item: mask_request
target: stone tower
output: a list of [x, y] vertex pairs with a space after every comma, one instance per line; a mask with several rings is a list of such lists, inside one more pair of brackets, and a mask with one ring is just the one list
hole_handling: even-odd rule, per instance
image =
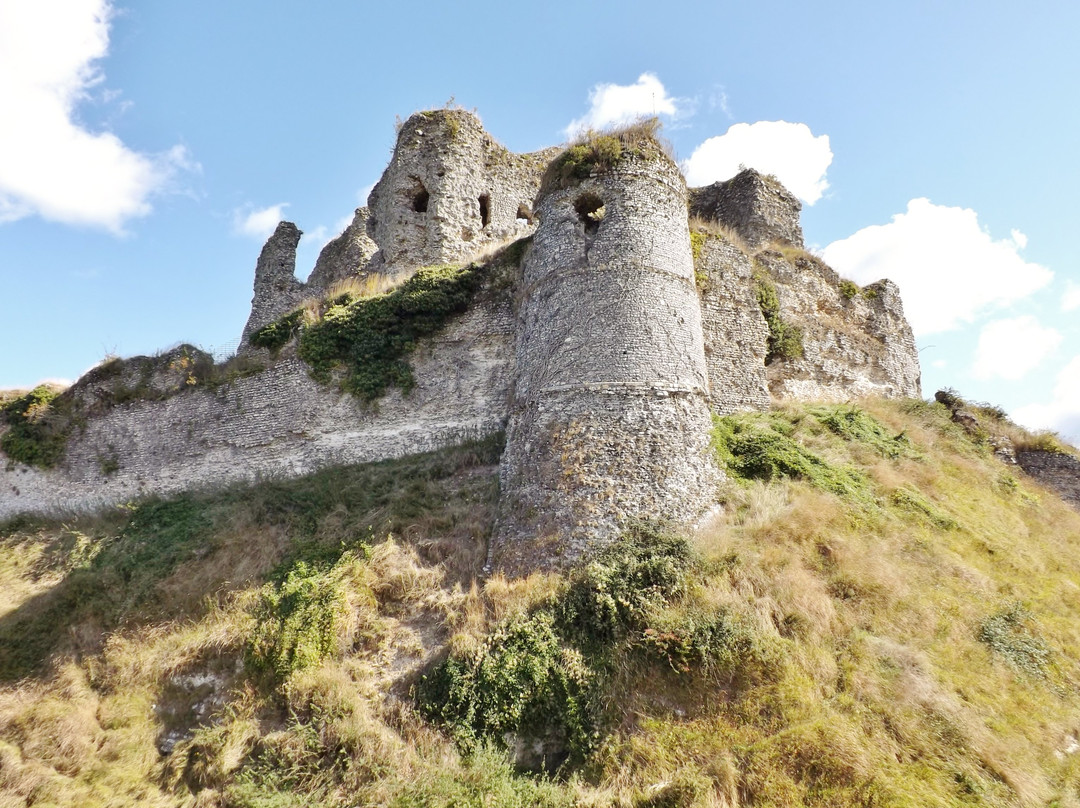
[[487, 244], [496, 244], [528, 234], [533, 226], [532, 202], [553, 149], [531, 154], [515, 154], [502, 147], [486, 132], [476, 116], [462, 109], [427, 110], [413, 115], [401, 126], [391, 162], [369, 196], [368, 233], [379, 246], [371, 269], [396, 274], [424, 266], [468, 259]]
[[625, 148], [613, 166], [595, 168], [587, 179], [542, 191], [537, 201], [538, 228], [524, 262], [516, 348], [517, 368], [501, 471], [502, 499], [491, 561], [507, 571], [535, 567], [539, 557], [549, 566], [562, 566], [613, 540], [629, 518], [693, 520], [714, 500], [719, 475], [708, 455], [707, 436], [710, 422], [701, 317], [687, 224], [685, 183], [676, 165], [652, 142], [634, 151]]

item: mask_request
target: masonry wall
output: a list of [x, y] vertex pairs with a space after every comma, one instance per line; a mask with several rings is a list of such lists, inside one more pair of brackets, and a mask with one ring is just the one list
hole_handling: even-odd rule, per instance
[[690, 189], [690, 215], [721, 224], [735, 233], [751, 251], [755, 251], [774, 242], [802, 248], [803, 237], [800, 221], [801, 202], [774, 177], [762, 174], [752, 169], [744, 169], [733, 178], [700, 188]]
[[693, 273], [682, 176], [668, 158], [624, 158], [617, 166], [569, 188], [554, 190], [537, 204], [540, 224], [524, 262], [517, 348], [518, 369], [501, 472], [502, 497], [491, 562], [508, 571], [570, 564], [591, 550], [611, 542], [629, 518], [692, 520], [714, 501], [719, 475], [708, 453], [707, 436], [710, 421], [700, 313]]
[[702, 312], [705, 360], [709, 381], [709, 401], [713, 412], [723, 415], [740, 411], [766, 410], [771, 404], [765, 363], [768, 337], [768, 327], [759, 306], [753, 284], [753, 269], [751, 261], [739, 248], [715, 235], [700, 234], [695, 264]]
[[1037, 450], [1016, 451], [1016, 462], [1028, 474], [1057, 493], [1064, 499], [1075, 507], [1080, 508], [1080, 461], [1073, 455]]
[[789, 258], [779, 252], [766, 250], [755, 255], [756, 266], [775, 283], [782, 319], [802, 329], [804, 353], [802, 358], [777, 360], [767, 366], [768, 387], [774, 399], [842, 401], [861, 396], [917, 397], [921, 395], [918, 354], [912, 332], [905, 318], [897, 286], [888, 280], [872, 284], [850, 296], [845, 295], [838, 274], [818, 259], [800, 251], [792, 251]]
[[463, 110], [434, 110], [413, 114], [401, 127], [391, 162], [369, 196], [370, 219], [367, 230], [380, 247], [372, 268], [394, 275], [424, 266], [468, 259], [483, 247], [528, 235], [534, 228], [532, 206], [544, 171], [553, 154], [552, 149], [532, 154], [515, 154], [502, 147], [483, 128], [476, 116]]
[[[25, 512], [52, 514], [83, 511], [150, 494], [167, 494], [266, 476], [297, 476], [332, 465], [364, 462], [432, 450], [502, 430], [514, 360], [511, 294], [505, 291], [485, 293], [471, 311], [451, 323], [442, 334], [420, 346], [412, 357], [417, 384], [407, 397], [394, 389], [373, 407], [365, 407], [353, 397], [315, 383], [299, 359], [284, 359], [265, 371], [213, 391], [192, 389], [162, 400], [115, 405], [87, 420], [84, 431], [75, 430], [60, 468], [46, 472], [20, 465], [0, 466], [0, 520]], [[118, 463], [116, 471], [106, 474], [104, 461], [114, 457]]]

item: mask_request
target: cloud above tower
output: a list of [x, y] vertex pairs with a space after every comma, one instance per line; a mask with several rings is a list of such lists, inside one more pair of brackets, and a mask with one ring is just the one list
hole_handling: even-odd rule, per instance
[[197, 168], [181, 145], [156, 155], [134, 151], [109, 131], [93, 131], [78, 117], [78, 105], [91, 99], [91, 90], [105, 81], [98, 62], [107, 55], [112, 7], [109, 0], [40, 0], [0, 3], [0, 106], [6, 122], [0, 128], [0, 223], [35, 215], [57, 222], [103, 228], [121, 234], [127, 221], [151, 212], [150, 196], [164, 189], [177, 170]]
[[685, 102], [671, 96], [655, 74], [646, 72], [641, 74], [635, 83], [630, 85], [621, 85], [610, 83], [601, 83], [594, 86], [589, 94], [589, 111], [583, 116], [571, 122], [564, 130], [564, 134], [569, 140], [588, 130], [630, 123], [643, 117], [661, 116], [676, 117], [682, 113]]
[[711, 137], [698, 146], [681, 166], [690, 186], [702, 186], [728, 179], [744, 168], [753, 168], [762, 173], [775, 175], [785, 187], [805, 203], [811, 205], [821, 198], [828, 186], [826, 172], [833, 158], [828, 135], [815, 136], [806, 124], [781, 121], [733, 124], [724, 135]]

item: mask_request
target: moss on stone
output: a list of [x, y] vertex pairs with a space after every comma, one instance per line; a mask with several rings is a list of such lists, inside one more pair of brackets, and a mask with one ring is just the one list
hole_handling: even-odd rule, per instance
[[[323, 383], [329, 383], [336, 368], [346, 370], [341, 388], [369, 402], [379, 399], [391, 385], [408, 391], [416, 384], [408, 358], [420, 339], [440, 331], [451, 318], [465, 311], [482, 283], [487, 265], [473, 264], [466, 266], [441, 266], [425, 268], [390, 292], [372, 297], [356, 299], [346, 295], [331, 303], [318, 322], [300, 329], [298, 354], [311, 368], [312, 377]], [[299, 310], [278, 321], [274, 333], [276, 340], [296, 327]]]
[[754, 283], [758, 302], [769, 329], [766, 365], [778, 359], [796, 359], [803, 357], [803, 337], [801, 329], [786, 322], [781, 316], [778, 296], [775, 285], [763, 271], [754, 271]]

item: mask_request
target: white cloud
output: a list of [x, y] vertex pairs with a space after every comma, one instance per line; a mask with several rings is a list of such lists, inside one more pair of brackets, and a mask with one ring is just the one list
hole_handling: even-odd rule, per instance
[[1027, 237], [1015, 230], [1012, 238], [996, 241], [979, 225], [975, 210], [934, 205], [926, 198], [910, 200], [906, 213], [896, 214], [889, 224], [866, 227], [847, 238], [829, 244], [823, 251], [823, 259], [841, 274], [864, 285], [886, 277], [899, 284], [908, 318], [916, 334], [923, 335], [955, 329], [988, 309], [1004, 306], [1021, 299], [1048, 285], [1054, 277], [1050, 269], [1024, 260], [1018, 253]]
[[263, 240], [267, 239], [274, 231], [283, 218], [284, 207], [288, 207], [288, 203], [280, 203], [260, 209], [241, 208], [233, 211], [233, 225], [236, 233]]
[[1067, 312], [1080, 308], [1080, 285], [1070, 280], [1066, 282], [1065, 292], [1062, 298], [1062, 311]]
[[947, 367], [947, 360], [942, 359], [938, 359], [931, 362], [931, 366], [937, 369], [943, 369]]
[[1041, 326], [1034, 316], [1026, 315], [1016, 318], [996, 320], [985, 325], [980, 333], [973, 370], [976, 379], [990, 379], [997, 378], [1014, 381], [1021, 379], [1037, 366], [1062, 343], [1062, 334], [1055, 329]]
[[1012, 414], [1015, 421], [1033, 429], [1052, 429], [1059, 432], [1076, 445], [1080, 445], [1080, 355], [1073, 358], [1058, 374], [1052, 398], [1049, 404], [1034, 404], [1019, 408]]
[[753, 124], [739, 123], [732, 125], [724, 135], [708, 138], [681, 165], [689, 185], [697, 187], [728, 179], [745, 167], [753, 168], [763, 173], [775, 175], [791, 192], [810, 206], [817, 201], [828, 187], [825, 174], [833, 158], [828, 135], [814, 136], [806, 124], [781, 121], [760, 121]]
[[191, 167], [190, 159], [181, 147], [156, 155], [135, 152], [110, 132], [91, 132], [77, 120], [76, 109], [105, 78], [96, 63], [108, 53], [111, 0], [39, 0], [15, 2], [0, 2], [0, 105], [5, 117], [0, 130], [0, 223], [33, 215], [63, 223], [101, 227], [119, 234], [129, 219], [150, 213], [149, 196], [163, 189], [176, 170]]
[[680, 101], [669, 95], [657, 76], [651, 73], [642, 73], [633, 85], [597, 84], [589, 93], [590, 108], [587, 114], [571, 122], [564, 130], [566, 137], [572, 139], [585, 130], [629, 123], [643, 117], [662, 115], [673, 117], [680, 114]]

